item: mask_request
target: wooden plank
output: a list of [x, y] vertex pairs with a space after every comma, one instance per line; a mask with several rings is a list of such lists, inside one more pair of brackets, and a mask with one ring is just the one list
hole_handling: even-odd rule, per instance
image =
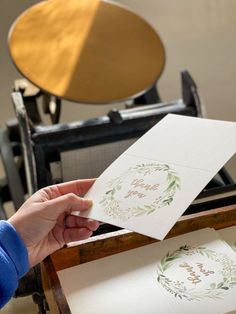
[[50, 309], [50, 313], [55, 314], [71, 314], [67, 301], [63, 292], [60, 285], [59, 279], [56, 272], [50, 257], [47, 257], [43, 263], [41, 263], [41, 273], [42, 283], [44, 291], [44, 293]]
[[[52, 262], [56, 270], [57, 271], [80, 264], [117, 253], [152, 243], [158, 241], [154, 239], [134, 232], [121, 231], [117, 231], [105, 235], [94, 237], [94, 240], [89, 239], [81, 242], [78, 246], [63, 249], [58, 251], [51, 255]], [[208, 227], [212, 227], [217, 230], [231, 226], [236, 224], [236, 205], [232, 205], [223, 208], [219, 208], [181, 217], [170, 231], [166, 238], [170, 238], [189, 232], [201, 229]]]

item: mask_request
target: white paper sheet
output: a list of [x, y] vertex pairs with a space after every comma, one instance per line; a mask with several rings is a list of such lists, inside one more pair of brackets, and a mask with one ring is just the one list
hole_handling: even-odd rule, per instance
[[204, 229], [171, 239], [149, 245], [122, 253], [117, 254], [60, 271], [58, 273], [59, 278], [70, 308], [73, 314], [116, 314], [120, 313], [139, 314], [165, 314], [169, 313], [184, 314], [194, 313], [192, 314], [207, 313], [222, 314], [236, 309], [236, 286], [235, 282], [236, 270], [236, 254], [225, 242], [220, 239], [218, 233], [212, 229]]
[[94, 205], [89, 211], [83, 212], [82, 216], [91, 218], [112, 224], [162, 240], [178, 219], [200, 192], [226, 162], [236, 151], [236, 123], [181, 116], [169, 114], [128, 149], [105, 170], [92, 187], [85, 197], [92, 199]]

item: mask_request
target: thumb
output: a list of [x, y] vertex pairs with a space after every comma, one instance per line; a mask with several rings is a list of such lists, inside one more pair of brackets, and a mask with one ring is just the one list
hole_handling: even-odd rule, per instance
[[63, 195], [51, 200], [46, 201], [47, 203], [47, 210], [49, 214], [50, 212], [50, 218], [55, 219], [57, 219], [61, 214], [65, 213], [69, 214], [73, 211], [78, 211], [85, 210], [89, 209], [92, 205], [92, 201], [88, 199], [82, 198], [73, 193], [69, 193], [64, 195]]

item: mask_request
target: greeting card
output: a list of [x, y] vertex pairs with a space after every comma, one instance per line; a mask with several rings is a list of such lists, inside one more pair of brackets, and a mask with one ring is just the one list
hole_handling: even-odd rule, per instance
[[142, 247], [63, 270], [57, 273], [72, 313], [104, 314], [108, 313], [151, 314], [158, 313], [162, 314], [171, 313], [183, 314], [196, 313], [225, 313], [236, 309], [236, 254], [225, 242], [220, 239], [218, 233], [212, 229], [204, 229], [174, 238]]
[[[162, 293], [166, 298], [166, 302], [174, 308], [176, 313], [204, 313], [208, 312], [217, 313], [225, 313], [229, 311], [236, 310], [236, 302], [235, 298], [236, 288], [236, 254], [225, 242], [220, 239], [217, 233], [212, 229], [201, 230], [168, 240], [161, 242], [157, 250], [149, 250], [148, 247], [144, 248], [142, 253], [146, 262], [147, 268], [157, 280]], [[150, 262], [150, 260], [158, 260], [156, 268], [154, 262]]]
[[112, 224], [162, 240], [181, 215], [205, 186], [224, 164], [236, 151], [236, 123], [181, 116], [169, 114], [143, 136], [110, 165], [97, 180], [85, 197], [92, 199], [94, 205], [89, 211], [81, 213], [81, 216], [95, 219]]

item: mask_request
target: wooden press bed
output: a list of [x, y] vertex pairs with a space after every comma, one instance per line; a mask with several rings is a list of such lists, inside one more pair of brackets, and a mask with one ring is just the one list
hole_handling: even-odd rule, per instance
[[[71, 313], [66, 299], [60, 284], [57, 274], [58, 271], [84, 263], [108, 256], [114, 254], [156, 242], [156, 240], [146, 236], [125, 230], [120, 230], [92, 237], [84, 241], [80, 241], [78, 245], [71, 247], [64, 248], [56, 252], [47, 258], [41, 265], [44, 292], [50, 309], [50, 313]], [[166, 238], [170, 238], [189, 232], [209, 227], [211, 227], [217, 230], [236, 225], [236, 204], [213, 209], [189, 215], [182, 216], [170, 231]]]

